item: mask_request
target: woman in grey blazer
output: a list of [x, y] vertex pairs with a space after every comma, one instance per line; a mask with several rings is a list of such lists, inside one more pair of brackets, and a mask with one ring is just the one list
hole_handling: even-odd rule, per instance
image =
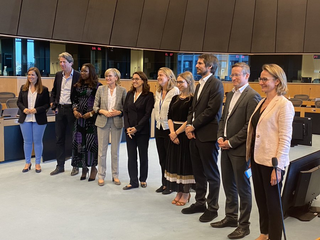
[[95, 125], [97, 126], [98, 142], [98, 186], [104, 186], [104, 179], [106, 175], [106, 157], [110, 132], [111, 134], [111, 158], [112, 180], [117, 186], [121, 184], [118, 177], [119, 173], [118, 167], [119, 159], [119, 149], [123, 126], [123, 106], [126, 95], [126, 89], [120, 86], [119, 87], [121, 74], [116, 68], [108, 68], [105, 73], [105, 77], [107, 85], [99, 87], [96, 94], [93, 110], [98, 114]]

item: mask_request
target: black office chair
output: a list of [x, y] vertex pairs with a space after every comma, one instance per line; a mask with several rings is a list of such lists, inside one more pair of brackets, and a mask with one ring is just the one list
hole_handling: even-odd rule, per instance
[[292, 103], [294, 107], [301, 107], [301, 106], [303, 102], [301, 99], [294, 98], [290, 98], [292, 99], [289, 99]]
[[316, 108], [320, 108], [320, 100], [316, 100], [315, 102], [315, 106]]
[[294, 95], [294, 98], [303, 100], [304, 101], [308, 101], [309, 99], [309, 95], [303, 94], [296, 94], [298, 95]]
[[18, 108], [17, 103], [17, 99], [19, 98], [11, 98], [7, 100], [6, 103], [7, 108]]
[[0, 102], [1, 102], [5, 103], [8, 99], [17, 97], [15, 95], [15, 93], [11, 92], [0, 92]]
[[315, 79], [311, 82], [314, 83], [320, 83], [320, 79]]

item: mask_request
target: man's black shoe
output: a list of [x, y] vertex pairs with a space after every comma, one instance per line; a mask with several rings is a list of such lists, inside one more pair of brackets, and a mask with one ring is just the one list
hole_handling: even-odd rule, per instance
[[206, 208], [205, 205], [197, 205], [193, 204], [187, 208], [182, 209], [181, 212], [184, 214], [189, 214], [198, 213], [205, 212]]
[[211, 211], [207, 209], [206, 209], [202, 215], [200, 216], [199, 221], [202, 222], [209, 222], [211, 221], [218, 216], [218, 215], [217, 211]]
[[167, 188], [165, 188], [162, 192], [162, 194], [166, 195], [167, 194], [171, 194], [172, 192], [172, 190], [170, 190]]
[[244, 228], [242, 227], [238, 227], [237, 229], [230, 234], [228, 236], [229, 239], [240, 239], [250, 234], [250, 231], [248, 227]]
[[226, 218], [226, 217], [220, 221], [209, 224], [212, 226], [210, 227], [216, 228], [233, 227], [238, 227], [238, 225], [237, 220], [229, 218]]
[[56, 165], [56, 169], [50, 173], [50, 175], [54, 175], [64, 172], [64, 168], [60, 168], [57, 166]]

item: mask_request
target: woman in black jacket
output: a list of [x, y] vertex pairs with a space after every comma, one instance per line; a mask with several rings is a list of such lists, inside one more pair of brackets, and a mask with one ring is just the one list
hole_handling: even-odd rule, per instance
[[140, 171], [140, 184], [143, 188], [147, 187], [146, 181], [148, 173], [148, 147], [150, 135], [150, 118], [154, 103], [154, 97], [152, 92], [150, 92], [150, 88], [147, 77], [143, 72], [134, 72], [132, 79], [132, 86], [126, 97], [124, 105], [124, 122], [126, 133], [126, 139], [128, 155], [128, 169], [130, 180], [130, 184], [126, 185], [122, 190], [127, 190], [139, 187], [138, 175], [137, 152], [137, 148], [139, 149]]
[[26, 83], [21, 87], [18, 99], [17, 104], [20, 110], [20, 114], [19, 121], [21, 130], [24, 140], [24, 152], [25, 156], [26, 164], [22, 172], [28, 172], [31, 168], [31, 160], [32, 146], [34, 143], [34, 150], [36, 159], [35, 162], [36, 163], [35, 170], [39, 174], [41, 171], [40, 163], [43, 149], [43, 145], [42, 141], [44, 133], [47, 123], [47, 119], [46, 112], [49, 107], [50, 102], [48, 88], [42, 85], [41, 76], [39, 71], [37, 67], [33, 67], [28, 70], [27, 75], [27, 79]]

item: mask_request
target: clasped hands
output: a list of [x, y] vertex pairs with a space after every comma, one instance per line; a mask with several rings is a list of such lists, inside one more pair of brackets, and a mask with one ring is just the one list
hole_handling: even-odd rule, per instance
[[169, 135], [170, 138], [172, 142], [178, 145], [180, 142], [178, 136], [179, 135], [175, 132], [171, 132]]
[[117, 116], [121, 114], [121, 111], [113, 109], [111, 111], [103, 110], [105, 109], [101, 109], [100, 108], [99, 113], [104, 115], [106, 117], [112, 117]]
[[219, 138], [217, 141], [220, 148], [224, 150], [230, 149], [229, 141], [227, 140], [224, 141], [223, 138]]
[[73, 111], [73, 112], [76, 119], [83, 118], [83, 119], [87, 119], [91, 117], [90, 113], [92, 112], [88, 112], [82, 115], [81, 113], [76, 110]]
[[31, 109], [26, 108], [22, 111], [26, 114], [33, 114], [37, 113], [36, 109], [35, 108]]
[[134, 137], [134, 135], [137, 131], [135, 127], [130, 127], [128, 128], [127, 129], [127, 135], [128, 135], [131, 140], [133, 135]]
[[194, 139], [196, 138], [194, 132], [195, 128], [192, 126], [187, 126], [185, 130], [186, 135], [188, 139]]

